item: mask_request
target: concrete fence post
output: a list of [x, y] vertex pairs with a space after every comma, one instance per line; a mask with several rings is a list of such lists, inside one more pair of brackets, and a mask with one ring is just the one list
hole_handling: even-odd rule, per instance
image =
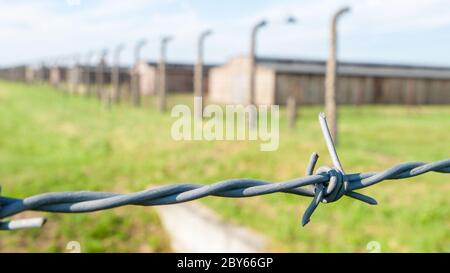
[[40, 84], [44, 84], [45, 78], [45, 63], [43, 62], [41, 62], [39, 68], [39, 82]]
[[83, 80], [85, 85], [86, 91], [85, 91], [86, 96], [90, 97], [92, 95], [91, 82], [91, 60], [94, 54], [93, 52], [89, 52], [86, 56], [85, 66], [83, 70], [83, 74], [84, 80]]
[[109, 98], [108, 97], [106, 93], [105, 86], [104, 87], [105, 81], [104, 76], [105, 70], [107, 53], [108, 53], [106, 49], [101, 51], [100, 58], [99, 62], [97, 66], [96, 77], [96, 85], [97, 83], [96, 89], [96, 93], [97, 97], [100, 101], [105, 102], [105, 100]]
[[112, 73], [111, 75], [112, 79], [112, 84], [114, 92], [114, 101], [115, 103], [119, 103], [121, 99], [121, 92], [120, 71], [120, 55], [124, 48], [125, 47], [121, 44], [121, 45], [117, 46], [114, 53], [114, 64], [112, 68]]
[[141, 102], [141, 96], [139, 70], [140, 57], [140, 53], [143, 47], [146, 45], [147, 41], [143, 39], [139, 41], [138, 41], [135, 47], [134, 52], [135, 63], [134, 66], [131, 71], [131, 94], [132, 104], [137, 107], [140, 106]]
[[[256, 58], [257, 36], [258, 30], [267, 25], [267, 20], [263, 20], [254, 25], [251, 31], [251, 36], [249, 56], [249, 66], [250, 64], [249, 71], [249, 105], [255, 105], [256, 101], [255, 87], [256, 83]], [[250, 129], [255, 129], [257, 124], [257, 114], [250, 110], [249, 121], [249, 125]]]
[[170, 37], [166, 36], [161, 39], [160, 58], [159, 64], [158, 67], [158, 74], [159, 78], [158, 82], [159, 104], [159, 109], [162, 113], [166, 110], [166, 106], [167, 84], [167, 75], [166, 62], [166, 58], [167, 44], [173, 39]]
[[75, 94], [79, 92], [80, 71], [79, 60], [79, 55], [74, 55], [73, 59], [74, 61], [73, 78], [73, 93], [75, 93]]
[[325, 90], [325, 105], [327, 118], [329, 122], [330, 127], [330, 131], [335, 144], [339, 143], [338, 142], [337, 114], [336, 91], [336, 69], [337, 63], [336, 59], [337, 51], [337, 22], [340, 17], [345, 13], [350, 11], [350, 8], [344, 7], [339, 10], [333, 15], [331, 24], [330, 33], [329, 58], [328, 58], [326, 71]]
[[53, 63], [52, 67], [50, 71], [50, 82], [54, 88], [58, 89], [60, 88], [61, 74], [61, 68], [60, 70], [58, 59], [55, 59]]
[[204, 101], [205, 101], [203, 97], [204, 93], [204, 88], [203, 84], [204, 80], [204, 66], [203, 62], [204, 46], [204, 41], [206, 37], [212, 34], [212, 30], [206, 30], [200, 34], [199, 39], [198, 37], [197, 62], [195, 67], [194, 76], [194, 97], [202, 97], [202, 104], [195, 104], [195, 106], [201, 109], [195, 109], [193, 113], [196, 113], [196, 119], [198, 120], [202, 119], [202, 114], [204, 106]]

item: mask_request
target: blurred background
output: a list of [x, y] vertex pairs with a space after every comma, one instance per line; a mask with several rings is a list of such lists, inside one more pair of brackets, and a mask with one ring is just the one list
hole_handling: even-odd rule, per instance
[[[343, 164], [347, 173], [380, 171], [402, 162], [413, 161], [432, 162], [450, 157], [450, 56], [446, 45], [450, 43], [450, 2], [441, 0], [271, 1], [134, 0], [130, 1], [103, 0], [31, 1], [0, 1], [0, 175], [1, 195], [20, 198], [51, 191], [72, 191], [85, 190], [130, 192], [160, 185], [185, 182], [208, 184], [227, 179], [245, 177], [271, 181], [281, 181], [303, 176], [311, 153], [317, 151], [322, 165], [331, 164], [317, 120], [317, 113], [326, 110]], [[12, 217], [45, 216], [49, 221], [43, 228], [0, 233], [0, 252], [160, 252], [185, 251], [360, 252], [450, 252], [450, 213], [448, 176], [431, 173], [401, 181], [383, 183], [362, 191], [375, 197], [380, 205], [373, 207], [344, 198], [340, 202], [320, 206], [307, 227], [300, 227], [301, 214], [310, 202], [309, 198], [280, 194], [240, 199], [209, 197], [190, 204], [165, 207], [128, 207], [88, 214], [56, 214], [28, 212]], [[274, 152], [261, 152], [256, 141], [174, 141], [169, 133], [173, 122], [169, 109], [178, 104], [193, 106], [193, 96], [203, 96], [205, 104], [280, 105], [280, 147]]]

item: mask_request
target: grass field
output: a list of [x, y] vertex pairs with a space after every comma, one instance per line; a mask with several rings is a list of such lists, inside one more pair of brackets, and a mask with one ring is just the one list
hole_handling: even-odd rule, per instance
[[[126, 192], [141, 190], [153, 185], [181, 182], [210, 183], [229, 178], [247, 177], [275, 181], [303, 176], [311, 152], [316, 151], [320, 154], [319, 164], [331, 165], [316, 117], [321, 107], [302, 107], [296, 131], [288, 130], [284, 109], [281, 113], [279, 150], [272, 152], [261, 152], [256, 142], [207, 141], [175, 142], [170, 136], [170, 128], [175, 119], [168, 113], [160, 114], [149, 103], [138, 109], [125, 104], [107, 110], [95, 100], [77, 96], [64, 95], [49, 87], [0, 82], [0, 183], [5, 196], [22, 197], [49, 191], [96, 190]], [[367, 251], [366, 246], [370, 241], [379, 241], [382, 251], [450, 251], [450, 178], [447, 174], [430, 174], [395, 182], [385, 182], [364, 191], [378, 200], [379, 206], [370, 206], [345, 198], [335, 203], [320, 206], [306, 227], [300, 227], [300, 217], [311, 199], [281, 194], [241, 199], [206, 198], [201, 201], [232, 221], [248, 226], [269, 238], [271, 251]], [[340, 107], [340, 143], [338, 150], [346, 172], [378, 171], [399, 163], [409, 161], [433, 161], [450, 157], [450, 106], [429, 107], [372, 106], [352, 107]], [[167, 237], [161, 227], [158, 217], [152, 208], [127, 207], [93, 214], [64, 214], [26, 213], [26, 215], [45, 215], [50, 220], [43, 229], [0, 233], [0, 251], [64, 251], [68, 241], [79, 241], [86, 252], [109, 251], [170, 251]], [[192, 103], [189, 96], [175, 96], [170, 98], [169, 103], [183, 102]]]

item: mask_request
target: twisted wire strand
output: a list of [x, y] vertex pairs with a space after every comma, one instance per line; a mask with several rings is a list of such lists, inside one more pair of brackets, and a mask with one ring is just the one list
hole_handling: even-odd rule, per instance
[[[280, 192], [310, 197], [314, 197], [314, 191], [306, 186], [318, 184], [323, 185], [331, 179], [324, 174], [303, 177], [283, 182], [274, 183], [250, 179], [237, 179], [221, 181], [211, 185], [187, 184], [177, 184], [150, 189], [134, 193], [122, 194], [107, 192], [92, 192], [88, 191], [70, 192], [53, 192], [36, 195], [23, 199], [0, 197], [0, 218], [5, 218], [29, 210], [47, 212], [70, 213], [82, 213], [103, 210], [127, 205], [148, 206], [176, 204], [194, 200], [209, 196], [236, 198], [249, 197]], [[450, 173], [450, 159], [430, 163], [412, 162], [397, 165], [382, 172], [358, 173], [346, 175], [349, 185], [345, 193], [371, 186], [386, 180], [403, 179], [412, 177], [429, 172]]]
[[[324, 115], [319, 116], [326, 141], [335, 167], [321, 167], [313, 174], [318, 157], [317, 153], [313, 153], [307, 167], [306, 176], [286, 181], [273, 183], [273, 182], [251, 179], [233, 179], [221, 181], [210, 185], [193, 184], [189, 183], [168, 185], [133, 193], [123, 194], [108, 192], [93, 192], [89, 191], [67, 192], [53, 192], [36, 195], [22, 199], [0, 196], [0, 219], [12, 216], [25, 211], [35, 211], [59, 213], [85, 213], [114, 208], [128, 205], [145, 206], [166, 205], [186, 202], [210, 196], [234, 198], [239, 198], [263, 195], [279, 192], [314, 198], [304, 214], [302, 220], [302, 225], [306, 225], [314, 211], [321, 202], [326, 203], [338, 201], [344, 195], [372, 205], [378, 204], [375, 199], [354, 191], [364, 188], [369, 187], [386, 180], [404, 179], [420, 175], [429, 172], [450, 173], [450, 159], [443, 160], [430, 163], [418, 162], [402, 163], [381, 172], [374, 172], [345, 174], [341, 165], [329, 132]], [[45, 223], [44, 219], [34, 219], [6, 222], [0, 222], [0, 230], [5, 230], [41, 226]]]

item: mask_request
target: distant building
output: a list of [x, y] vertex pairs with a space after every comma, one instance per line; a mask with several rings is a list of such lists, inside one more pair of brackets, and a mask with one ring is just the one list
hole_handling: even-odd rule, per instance
[[[337, 100], [341, 104], [450, 104], [450, 67], [435, 67], [400, 65], [340, 62], [338, 63]], [[257, 104], [269, 105], [274, 104], [284, 105], [289, 96], [294, 96], [299, 104], [324, 104], [324, 82], [326, 67], [326, 62], [322, 61], [258, 58], [256, 70], [255, 99]], [[249, 76], [250, 62], [248, 57], [237, 57], [232, 59], [225, 65], [211, 69], [209, 77], [209, 99], [213, 102], [233, 104], [247, 104], [249, 99]]]
[[27, 83], [31, 83], [35, 81], [36, 81], [37, 76], [36, 74], [36, 70], [33, 66], [29, 65], [27, 65], [25, 69], [25, 80]]
[[[77, 66], [73, 66], [69, 68], [67, 72], [68, 76], [67, 78], [68, 82], [72, 83], [72, 84], [78, 79], [80, 79], [81, 83], [84, 84], [94, 84], [97, 82], [95, 81], [96, 75], [96, 66], [90, 65], [79, 65]], [[103, 72], [105, 73], [104, 78], [109, 79], [108, 75], [106, 75], [110, 72], [108, 71]]]
[[[98, 70], [98, 66], [93, 66], [79, 65], [70, 67], [67, 71], [67, 78], [70, 83], [74, 83], [78, 82], [85, 84], [89, 82], [92, 84], [96, 84], [96, 78]], [[130, 68], [122, 65], [119, 69], [119, 76], [121, 84], [129, 83], [130, 79]], [[104, 84], [111, 85], [112, 73], [112, 66], [105, 66], [103, 69], [103, 78]]]
[[19, 66], [10, 67], [8, 68], [4, 68], [0, 69], [0, 78], [7, 79], [7, 80], [20, 81], [25, 82], [26, 80], [26, 76], [27, 66], [23, 65], [19, 65]]
[[[192, 93], [194, 88], [194, 83], [193, 79], [194, 75], [194, 64], [166, 63], [167, 89], [169, 93]], [[157, 93], [158, 79], [158, 63], [150, 62], [140, 62], [137, 67], [140, 79], [140, 90], [143, 95], [152, 95]], [[204, 81], [205, 93], [208, 93], [208, 71], [213, 66], [205, 65], [204, 72]]]
[[67, 74], [68, 70], [67, 67], [59, 66], [54, 66], [49, 69], [49, 80], [51, 85], [57, 86], [63, 82], [65, 82], [67, 78]]
[[30, 83], [36, 80], [37, 80], [37, 72], [38, 72], [37, 68], [30, 65], [18, 65], [20, 66], [16, 66], [0, 68], [0, 78], [3, 79], [16, 81], [20, 81], [28, 83]]

